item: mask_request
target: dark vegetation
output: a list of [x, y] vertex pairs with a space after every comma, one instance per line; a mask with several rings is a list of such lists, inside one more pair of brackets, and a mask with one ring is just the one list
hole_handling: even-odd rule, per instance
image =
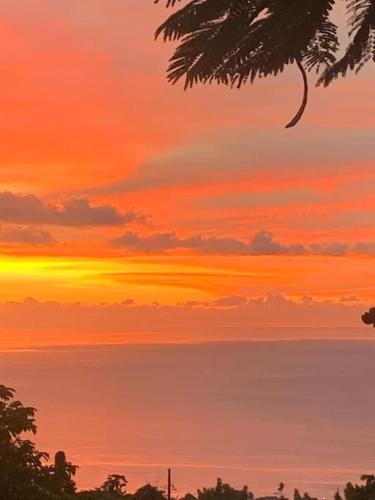
[[[303, 96], [300, 108], [286, 127], [292, 127], [299, 121], [306, 107], [308, 94], [307, 72], [314, 71], [318, 74], [317, 85], [327, 86], [337, 77], [346, 76], [349, 71], [359, 72], [366, 63], [375, 60], [375, 0], [346, 0], [347, 10], [347, 39], [341, 48], [337, 34], [338, 28], [332, 18], [332, 10], [339, 0], [189, 0], [177, 11], [172, 14], [156, 31], [156, 37], [162, 36], [164, 40], [177, 42], [177, 46], [170, 60], [167, 77], [172, 84], [184, 78], [186, 89], [198, 83], [217, 83], [239, 88], [248, 82], [252, 83], [256, 79], [282, 73], [287, 65], [294, 64], [299, 68], [303, 82]], [[168, 8], [178, 4], [181, 0], [164, 0]]]
[[[127, 481], [124, 475], [118, 474], [109, 475], [102, 485], [90, 491], [77, 491], [75, 477], [78, 467], [67, 460], [64, 452], [60, 451], [55, 454], [53, 465], [48, 465], [48, 454], [37, 449], [34, 443], [25, 437], [31, 434], [35, 434], [37, 430], [35, 419], [36, 410], [31, 407], [26, 407], [14, 398], [14, 390], [0, 384], [0, 500], [113, 500], [123, 498], [130, 500], [168, 500], [165, 492], [150, 484], [145, 484], [133, 493], [127, 493]], [[187, 493], [181, 500], [255, 500], [254, 496], [245, 485], [240, 491], [219, 479], [214, 487], [198, 490], [196, 494]], [[334, 496], [334, 500], [375, 500], [375, 476], [370, 475], [360, 477], [364, 484], [360, 485], [346, 484], [342, 498], [338, 490]], [[275, 496], [259, 498], [256, 500], [288, 500], [283, 495], [284, 483], [280, 483]], [[302, 495], [295, 489], [293, 500], [317, 500], [307, 494]]]
[[362, 320], [365, 324], [370, 325], [372, 325], [375, 329], [375, 307], [371, 307], [368, 312], [367, 312], [362, 315]]

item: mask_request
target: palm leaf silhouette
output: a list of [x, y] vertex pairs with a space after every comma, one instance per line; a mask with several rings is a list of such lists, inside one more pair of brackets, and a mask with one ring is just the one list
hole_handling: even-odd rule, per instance
[[343, 57], [330, 67], [325, 70], [317, 84], [322, 84], [326, 86], [339, 76], [346, 76], [348, 70], [354, 70], [357, 74], [367, 62], [371, 60], [375, 61], [375, 2], [372, 0], [351, 0], [347, 2], [347, 8], [349, 16], [348, 26], [349, 30], [349, 35], [352, 39]]
[[[287, 65], [296, 64], [301, 74], [303, 83], [302, 102], [296, 114], [286, 127], [293, 127], [301, 118], [306, 107], [308, 96], [308, 83], [307, 72], [314, 70], [320, 75], [317, 84], [327, 85], [340, 75], [344, 77], [349, 69], [357, 72], [370, 60], [375, 60], [375, 0], [347, 0], [347, 9], [349, 14], [348, 31], [351, 41], [342, 58], [336, 60], [339, 43], [337, 36], [337, 28], [330, 18], [336, 0], [190, 0], [167, 18], [156, 31], [155, 38], [161, 37], [166, 41], [174, 41], [178, 43], [171, 57], [167, 71], [167, 78], [173, 85], [183, 78], [185, 90], [197, 84], [209, 84], [214, 82], [230, 86], [241, 87], [246, 83], [252, 83], [255, 79], [282, 73]], [[175, 7], [181, 0], [166, 0], [166, 7]]]

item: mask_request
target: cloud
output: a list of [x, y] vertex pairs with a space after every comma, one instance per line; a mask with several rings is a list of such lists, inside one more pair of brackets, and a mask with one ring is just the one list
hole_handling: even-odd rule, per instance
[[186, 238], [180, 238], [174, 232], [164, 233], [156, 233], [145, 237], [133, 232], [127, 232], [123, 235], [110, 241], [110, 245], [127, 249], [131, 251], [150, 253], [155, 253], [178, 249], [186, 249], [206, 254], [228, 254], [251, 255], [296, 255], [305, 253], [305, 248], [301, 245], [283, 245], [273, 239], [272, 234], [266, 231], [258, 231], [249, 242], [230, 237], [204, 237], [200, 235], [196, 235]]
[[148, 253], [158, 252], [168, 250], [175, 249], [187, 244], [187, 240], [181, 240], [173, 233], [158, 233], [148, 236], [141, 236], [133, 232], [126, 232], [125, 234], [110, 241], [110, 245], [113, 246], [121, 247]]
[[293, 204], [304, 205], [318, 204], [322, 199], [322, 195], [308, 189], [282, 190], [279, 188], [274, 191], [267, 191], [259, 192], [255, 191], [224, 193], [226, 194], [212, 194], [202, 199], [199, 203], [204, 208], [220, 209], [231, 208], [261, 207], [278, 206], [287, 206]]
[[0, 227], [0, 244], [7, 244], [18, 243], [32, 245], [50, 245], [56, 242], [55, 241], [51, 234], [47, 231], [40, 228], [30, 227]]
[[327, 243], [319, 243], [310, 245], [310, 251], [315, 254], [327, 255], [336, 256], [343, 256], [347, 254], [350, 250], [350, 248], [347, 244], [339, 242], [329, 242]]
[[345, 296], [341, 297], [341, 302], [346, 303], [353, 303], [360, 302], [361, 300], [358, 296], [354, 295], [347, 295], [349, 296]]
[[367, 241], [369, 242], [359, 242], [352, 245], [340, 242], [332, 242], [317, 244], [313, 244], [309, 247], [311, 252], [317, 254], [329, 255], [336, 256], [343, 256], [352, 253], [360, 255], [375, 255], [375, 242]]
[[[362, 302], [346, 303], [339, 301], [318, 301], [314, 299], [307, 301], [297, 301], [280, 294], [269, 294], [261, 297], [241, 296], [230, 296], [218, 297], [207, 302], [190, 301], [186, 303], [173, 305], [153, 304], [138, 304], [129, 299], [121, 303], [105, 303], [94, 305], [88, 305], [80, 303], [62, 303], [51, 301], [42, 302], [29, 297], [21, 302], [10, 302], [0, 303], [0, 321], [3, 327], [17, 329], [51, 329], [66, 332], [103, 332], [102, 342], [106, 343], [106, 335], [110, 336], [109, 332], [120, 332], [134, 335], [133, 339], [137, 342], [137, 333], [148, 334], [151, 341], [154, 334], [159, 342], [163, 338], [159, 332], [173, 332], [171, 339], [176, 341], [188, 338], [200, 340], [209, 338], [231, 340], [277, 337], [293, 338], [316, 337], [323, 338], [353, 336], [353, 331], [346, 331], [345, 327], [357, 327], [355, 335], [368, 333], [366, 328], [361, 329], [361, 316], [369, 307]], [[333, 331], [319, 330], [319, 327], [331, 327]], [[274, 327], [273, 331], [265, 331], [264, 327]], [[55, 342], [57, 338], [48, 336], [49, 340]], [[67, 342], [64, 336], [62, 342]]]
[[283, 177], [303, 174], [304, 179], [331, 175], [340, 168], [342, 174], [345, 165], [352, 170], [351, 164], [364, 164], [364, 168], [370, 172], [371, 165], [366, 165], [374, 160], [373, 145], [373, 134], [371, 129], [328, 128], [303, 128], [294, 130], [292, 134], [280, 133], [280, 128], [256, 129], [222, 129], [212, 134], [168, 151], [145, 162], [126, 178], [81, 192], [100, 194], [113, 194], [139, 191], [191, 184], [233, 179], [234, 175], [251, 178], [262, 172], [269, 174], [273, 172]]
[[245, 296], [234, 295], [230, 296], [224, 296], [214, 300], [211, 304], [218, 307], [239, 307], [239, 306], [247, 304], [248, 300], [249, 299]]
[[144, 216], [138, 214], [132, 211], [121, 213], [114, 206], [107, 204], [97, 206], [92, 204], [88, 198], [72, 198], [60, 205], [47, 204], [33, 194], [17, 194], [9, 192], [2, 192], [0, 195], [0, 221], [21, 224], [41, 224], [78, 227], [89, 226], [109, 226], [120, 225], [139, 220], [143, 220]]
[[283, 245], [276, 241], [273, 237], [272, 233], [264, 231], [259, 231], [261, 232], [256, 233], [252, 240], [250, 241], [249, 245], [249, 253], [256, 255], [289, 255], [287, 254], [299, 255], [305, 253], [305, 249], [303, 245], [299, 244], [289, 245]]
[[375, 254], [375, 242], [358, 242], [354, 247], [355, 252], [359, 253], [360, 254], [370, 255]]
[[304, 245], [299, 243], [291, 244], [284, 244], [275, 239], [272, 233], [267, 231], [259, 231], [248, 241], [230, 237], [204, 237], [200, 235], [195, 235], [185, 238], [179, 237], [175, 232], [156, 233], [144, 236], [133, 232], [126, 232], [122, 236], [108, 241], [111, 246], [123, 248], [131, 252], [152, 253], [162, 253], [175, 250], [183, 249], [202, 254], [243, 255], [261, 256], [270, 255], [307, 255], [344, 256], [349, 254], [370, 255], [375, 255], [375, 242], [361, 242], [350, 245], [346, 243], [334, 241]]

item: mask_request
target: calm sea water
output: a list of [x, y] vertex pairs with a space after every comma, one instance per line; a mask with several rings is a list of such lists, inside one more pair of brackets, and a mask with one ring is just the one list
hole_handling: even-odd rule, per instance
[[148, 480], [165, 488], [167, 467], [172, 467], [174, 484], [178, 493], [214, 483], [218, 476], [238, 487], [247, 484], [257, 494], [272, 494], [280, 481], [285, 481], [289, 493], [294, 487], [321, 496], [330, 496], [348, 480], [358, 480], [361, 473], [375, 471], [375, 343], [368, 341], [306, 341], [141, 345], [51, 347], [28, 351], [0, 353], [0, 382], [16, 388], [19, 399], [38, 408], [39, 433], [35, 438], [39, 447], [52, 453], [63, 448], [71, 460], [80, 465], [78, 484], [83, 487], [98, 485], [109, 472], [123, 473], [129, 478], [130, 491]]

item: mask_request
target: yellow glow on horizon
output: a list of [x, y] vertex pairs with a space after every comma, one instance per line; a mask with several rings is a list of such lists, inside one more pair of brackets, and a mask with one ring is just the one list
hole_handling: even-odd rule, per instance
[[104, 302], [120, 302], [130, 298], [139, 303], [150, 303], [155, 301], [166, 304], [174, 304], [191, 300], [205, 301], [220, 296], [242, 294], [252, 296], [263, 296], [270, 292], [295, 297], [309, 295], [322, 299], [336, 299], [357, 291], [364, 300], [374, 297], [373, 280], [368, 280], [368, 263], [360, 259], [350, 258], [335, 260], [335, 267], [332, 266], [332, 257], [307, 257], [300, 259], [293, 257], [242, 257], [212, 256], [208, 261], [205, 255], [177, 256], [173, 255], [90, 258], [59, 256], [18, 256], [2, 255], [0, 259], [0, 277], [2, 284], [0, 291], [0, 301], [21, 300], [29, 296], [44, 301], [99, 303]]
[[202, 300], [215, 295], [217, 281], [225, 280], [229, 273], [235, 279], [249, 274], [240, 270], [228, 270], [224, 268], [205, 266], [199, 263], [167, 262], [151, 259], [113, 259], [50, 257], [32, 257], [0, 256], [0, 278], [4, 285], [0, 293], [0, 300], [21, 300], [26, 296], [34, 296], [38, 299], [94, 302], [123, 300], [130, 297], [142, 302], [161, 301], [172, 304], [182, 300]]

